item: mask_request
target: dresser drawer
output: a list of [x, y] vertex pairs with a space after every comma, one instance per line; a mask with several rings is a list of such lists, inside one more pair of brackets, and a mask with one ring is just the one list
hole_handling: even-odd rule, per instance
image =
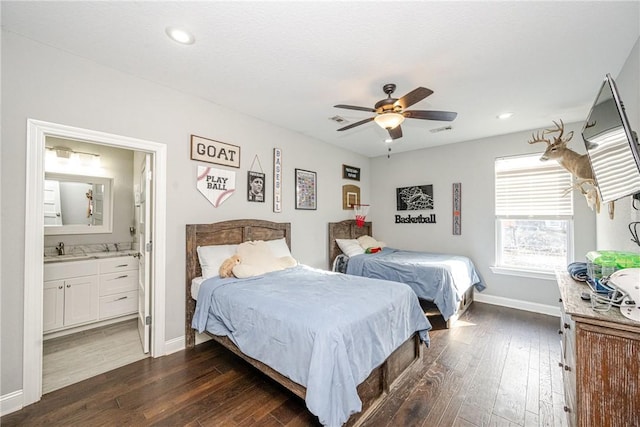
[[118, 257], [100, 260], [100, 274], [105, 274], [138, 269], [138, 259], [131, 256], [121, 256], [123, 257]]
[[44, 281], [55, 280], [94, 275], [98, 275], [98, 263], [94, 260], [85, 260], [83, 261], [74, 261], [55, 263], [44, 263]]
[[135, 313], [138, 309], [137, 300], [137, 291], [132, 291], [123, 293], [100, 297], [99, 310], [99, 316], [101, 319]]
[[100, 296], [104, 296], [124, 292], [137, 290], [137, 282], [138, 276], [137, 271], [130, 270], [113, 273], [103, 274], [100, 275]]

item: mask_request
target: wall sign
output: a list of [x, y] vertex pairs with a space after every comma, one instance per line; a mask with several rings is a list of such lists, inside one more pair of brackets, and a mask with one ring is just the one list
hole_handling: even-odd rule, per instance
[[409, 214], [405, 216], [399, 215], [395, 215], [395, 224], [402, 223], [414, 223], [427, 224], [436, 223], [436, 214], [425, 215], [427, 216], [421, 214], [417, 216], [413, 216]]
[[396, 194], [397, 210], [401, 211], [408, 210], [413, 210], [434, 209], [433, 190], [433, 185], [421, 185], [409, 187], [396, 188]]
[[223, 170], [199, 165], [197, 172], [197, 188], [207, 199], [214, 207], [218, 207], [228, 198], [232, 195], [235, 190], [235, 171]]
[[265, 180], [265, 174], [260, 172], [254, 171], [248, 171], [247, 179], [248, 185], [247, 189], [248, 193], [247, 200], [251, 202], [264, 202], [265, 198], [265, 190], [264, 186]]
[[461, 235], [461, 183], [453, 183], [453, 235]]
[[240, 168], [240, 147], [233, 145], [193, 135], [191, 135], [191, 159], [211, 163]]
[[346, 179], [350, 179], [360, 181], [360, 168], [352, 166], [344, 165], [343, 163], [342, 167], [343, 173], [343, 178]]
[[273, 195], [273, 212], [278, 213], [282, 212], [282, 150], [279, 148], [274, 148], [273, 158], [274, 170]]

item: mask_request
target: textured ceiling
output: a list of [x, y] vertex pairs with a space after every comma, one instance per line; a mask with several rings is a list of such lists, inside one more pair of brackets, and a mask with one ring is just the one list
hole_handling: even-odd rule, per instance
[[[371, 107], [386, 96], [381, 89], [385, 83], [396, 83], [396, 98], [422, 85], [435, 92], [411, 108], [456, 111], [459, 116], [452, 122], [406, 120], [402, 126], [405, 136], [391, 144], [394, 153], [550, 126], [552, 120], [584, 121], [605, 73], [618, 74], [640, 34], [640, 2], [524, 1], [502, 2], [369, 1], [207, 2], [156, 2], [150, 1], [58, 2], [2, 1], [2, 28], [107, 66], [208, 100], [216, 104], [370, 157], [387, 154], [386, 133], [372, 122], [347, 131], [335, 131], [348, 123], [337, 123], [329, 119], [337, 114], [352, 123], [373, 115], [366, 112], [332, 108], [336, 103]], [[166, 38], [166, 26], [181, 26], [195, 34], [196, 43], [185, 47]], [[496, 115], [507, 110], [516, 113], [510, 120], [497, 120]], [[451, 131], [431, 132], [450, 123]]]

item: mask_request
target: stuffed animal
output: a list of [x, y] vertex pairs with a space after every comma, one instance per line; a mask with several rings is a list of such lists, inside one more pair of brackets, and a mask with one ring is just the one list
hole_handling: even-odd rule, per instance
[[234, 255], [224, 261], [221, 265], [219, 269], [219, 277], [223, 278], [233, 277], [233, 268], [240, 263], [240, 259], [238, 255], [234, 253]]
[[263, 241], [252, 241], [243, 243], [238, 246], [237, 253], [241, 262], [233, 267], [233, 273], [236, 278], [245, 278], [263, 274], [274, 271], [282, 270], [297, 265], [297, 261], [291, 256], [276, 257], [272, 252], [268, 244]]

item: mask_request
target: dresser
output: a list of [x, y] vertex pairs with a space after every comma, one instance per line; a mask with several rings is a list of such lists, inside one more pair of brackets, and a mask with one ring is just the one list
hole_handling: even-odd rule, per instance
[[560, 331], [561, 357], [560, 366], [563, 371], [565, 410], [570, 426], [606, 426], [617, 427], [640, 426], [640, 323], [626, 318], [622, 315], [617, 307], [612, 307], [608, 312], [597, 312], [592, 309], [590, 301], [581, 300], [581, 293], [590, 291], [586, 283], [575, 281], [567, 272], [557, 272], [556, 277], [561, 295], [560, 302], [561, 308]]

